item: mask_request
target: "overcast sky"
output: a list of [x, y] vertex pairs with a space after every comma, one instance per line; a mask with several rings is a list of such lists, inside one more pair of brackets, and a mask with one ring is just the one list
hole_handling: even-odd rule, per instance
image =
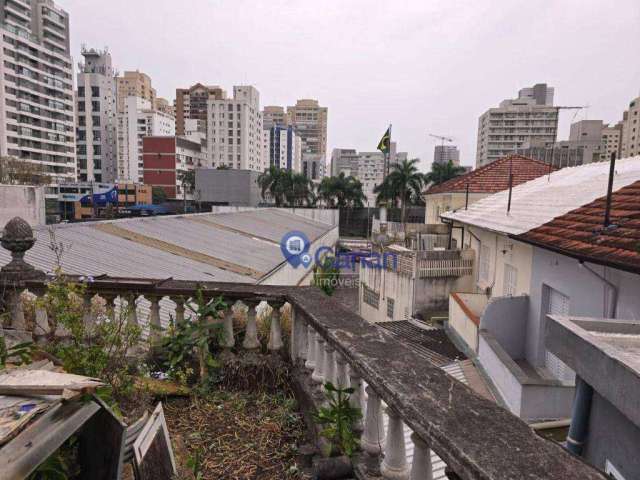
[[[640, 0], [472, 0], [468, 1], [280, 0], [57, 0], [70, 14], [73, 57], [80, 61], [80, 46], [108, 48], [119, 71], [138, 69], [150, 75], [159, 95], [174, 101], [176, 87], [187, 87], [197, 82], [223, 86], [229, 93], [236, 84], [252, 84], [260, 90], [261, 105], [292, 105], [297, 98], [316, 98], [329, 109], [328, 152], [337, 147], [373, 150], [389, 123], [393, 124], [393, 138], [411, 157], [420, 157], [425, 170], [430, 165], [436, 140], [428, 137], [427, 132], [452, 136], [461, 151], [462, 164], [474, 165], [477, 119], [486, 109], [515, 96], [519, 88], [543, 81], [556, 88], [556, 105], [591, 105], [587, 112], [578, 113], [576, 120], [586, 118], [617, 122], [631, 99], [640, 95]], [[562, 112], [560, 139], [566, 138], [573, 111]]]

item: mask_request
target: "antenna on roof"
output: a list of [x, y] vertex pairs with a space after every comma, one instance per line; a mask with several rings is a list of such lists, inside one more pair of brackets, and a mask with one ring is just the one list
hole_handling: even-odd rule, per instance
[[610, 214], [612, 197], [613, 181], [615, 171], [616, 153], [615, 151], [611, 153], [610, 167], [607, 192], [605, 212], [604, 223], [604, 229], [608, 228], [610, 225]]
[[468, 181], [466, 185], [465, 200], [465, 210], [469, 209], [468, 208], [469, 192], [469, 183]]
[[509, 170], [509, 190], [508, 195], [507, 216], [510, 212], [512, 195], [513, 179], [513, 169], [512, 171], [513, 163], [512, 165], [513, 160], [513, 156], [510, 157]]

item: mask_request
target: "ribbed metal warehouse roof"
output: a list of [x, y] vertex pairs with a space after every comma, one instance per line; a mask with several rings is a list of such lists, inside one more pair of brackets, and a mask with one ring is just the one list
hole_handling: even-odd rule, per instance
[[[598, 162], [575, 167], [565, 168], [512, 188], [511, 211], [507, 214], [508, 191], [503, 191], [484, 198], [470, 205], [468, 209], [444, 213], [440, 217], [497, 232], [516, 235], [521, 234], [546, 223], [557, 217], [588, 203], [606, 194], [610, 166], [609, 162]], [[630, 158], [621, 159], [616, 162], [616, 173], [614, 179], [614, 191], [640, 180], [640, 156]]]
[[[293, 230], [301, 231], [313, 241], [335, 227], [282, 211], [262, 209], [253, 211], [137, 218], [85, 223], [53, 225], [56, 242], [63, 243], [65, 250], [61, 260], [64, 273], [95, 276], [102, 275], [139, 278], [169, 278], [191, 280], [254, 283], [284, 262], [279, 243], [286, 233]], [[48, 227], [39, 227], [34, 232], [38, 241], [27, 253], [25, 259], [37, 268], [51, 272], [56, 264]], [[9, 252], [0, 248], [0, 265], [6, 264], [10, 258]]]

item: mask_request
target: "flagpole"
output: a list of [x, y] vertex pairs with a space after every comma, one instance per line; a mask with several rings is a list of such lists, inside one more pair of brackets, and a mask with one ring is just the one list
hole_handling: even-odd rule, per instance
[[387, 150], [385, 164], [383, 179], [389, 174], [390, 166], [390, 158], [391, 144], [392, 124], [389, 124], [389, 139], [388, 137], [389, 146]]

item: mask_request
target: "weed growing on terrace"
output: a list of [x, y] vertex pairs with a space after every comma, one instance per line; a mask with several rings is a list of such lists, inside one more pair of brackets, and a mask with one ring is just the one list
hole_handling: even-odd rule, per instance
[[315, 416], [316, 421], [325, 428], [319, 433], [330, 442], [331, 449], [348, 456], [352, 456], [355, 452], [358, 446], [358, 441], [353, 429], [354, 424], [362, 415], [360, 409], [352, 406], [349, 401], [350, 397], [354, 392], [354, 388], [340, 388], [335, 386], [330, 382], [324, 383], [325, 394], [328, 400], [328, 405], [319, 409]]

